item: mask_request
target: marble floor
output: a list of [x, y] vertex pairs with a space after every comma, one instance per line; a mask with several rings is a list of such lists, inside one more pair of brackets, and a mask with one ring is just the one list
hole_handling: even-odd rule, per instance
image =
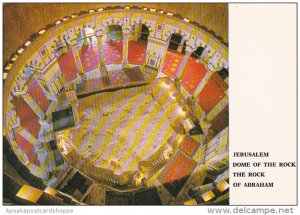
[[140, 162], [146, 160], [160, 149], [167, 144], [167, 140], [175, 133], [171, 125], [182, 113], [180, 105], [176, 101], [171, 95], [169, 89], [156, 90], [162, 85], [158, 84], [154, 88], [150, 85], [97, 94], [79, 100], [79, 110], [80, 126], [76, 128], [62, 132], [57, 136], [58, 146], [63, 146], [60, 150], [65, 156], [67, 163], [82, 170], [85, 174], [89, 175], [90, 170], [84, 169], [88, 166], [82, 159], [95, 167], [111, 170], [117, 175], [121, 175], [128, 171], [133, 173], [138, 171]]

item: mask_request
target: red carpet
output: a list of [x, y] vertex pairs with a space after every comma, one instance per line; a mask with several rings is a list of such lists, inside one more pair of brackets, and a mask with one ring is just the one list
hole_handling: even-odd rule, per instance
[[183, 57], [183, 55], [179, 53], [176, 53], [168, 51], [166, 55], [162, 70], [163, 74], [164, 73], [171, 78], [174, 79], [176, 78], [176, 75], [182, 61]]
[[190, 58], [185, 68], [181, 78], [182, 84], [183, 87], [191, 94], [193, 94], [199, 84], [204, 77], [206, 73], [206, 69], [204, 65], [200, 63], [197, 63], [195, 59], [194, 58]]
[[146, 56], [147, 43], [146, 45], [146, 43], [131, 41], [129, 43], [128, 60], [129, 64], [133, 64], [140, 65], [144, 64]]
[[193, 154], [196, 150], [198, 146], [197, 142], [189, 136], [186, 135], [184, 139], [182, 144], [181, 145], [181, 149], [186, 152], [189, 156], [193, 155]]
[[80, 56], [82, 65], [83, 66], [83, 70], [86, 72], [90, 71], [98, 67], [100, 59], [99, 54], [98, 47], [97, 43], [93, 43], [88, 46], [83, 46], [79, 51]]
[[21, 125], [28, 130], [31, 134], [37, 138], [38, 138], [39, 131], [40, 129], [40, 125], [38, 121], [39, 119], [38, 117], [28, 105], [24, 100], [23, 98], [19, 97], [20, 98], [14, 97], [13, 102], [13, 103], [16, 107], [16, 112], [20, 119]]
[[38, 166], [40, 166], [40, 162], [39, 162], [37, 153], [35, 153], [34, 146], [30, 143], [24, 138], [21, 135], [17, 134], [15, 135], [16, 139], [16, 140], [21, 150], [24, 151], [28, 158], [30, 162], [36, 164]]
[[225, 92], [224, 85], [220, 85], [221, 82], [218, 80], [220, 80], [217, 74], [214, 74], [208, 82], [201, 92], [198, 97], [199, 99], [199, 104], [205, 112], [207, 114], [219, 103], [225, 94]]
[[46, 112], [48, 108], [51, 103], [51, 101], [47, 99], [47, 98], [44, 92], [40, 86], [38, 82], [35, 78], [31, 78], [29, 82], [28, 83], [28, 93], [36, 102], [41, 108], [44, 111], [42, 112]]
[[189, 174], [194, 167], [194, 163], [193, 163], [191, 158], [187, 157], [183, 152], [179, 150], [174, 157], [171, 162], [169, 162], [165, 168], [166, 171], [163, 178], [164, 183], [171, 183], [177, 180], [179, 180], [189, 175]]
[[77, 76], [78, 70], [76, 66], [75, 60], [74, 59], [73, 54], [71, 50], [70, 50], [65, 54], [61, 55], [57, 60], [63, 75], [65, 79], [65, 80], [70, 81], [74, 80]]
[[109, 65], [110, 64], [119, 64], [122, 62], [123, 50], [123, 41], [114, 41], [116, 42], [111, 42], [103, 43], [103, 49], [105, 60], [105, 64]]

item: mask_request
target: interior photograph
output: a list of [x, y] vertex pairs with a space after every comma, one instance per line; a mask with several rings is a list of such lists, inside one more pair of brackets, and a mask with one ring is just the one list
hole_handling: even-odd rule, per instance
[[228, 4], [210, 3], [3, 3], [3, 122], [3, 205], [225, 205], [229, 205], [229, 123]]

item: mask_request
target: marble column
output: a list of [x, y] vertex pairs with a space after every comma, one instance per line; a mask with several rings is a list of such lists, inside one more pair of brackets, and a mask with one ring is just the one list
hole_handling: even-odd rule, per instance
[[177, 49], [178, 52], [182, 52], [184, 45], [185, 39], [182, 37], [181, 41]]
[[74, 121], [76, 127], [80, 125], [80, 121], [78, 109], [79, 107], [79, 103], [77, 98], [76, 93], [75, 91], [70, 91], [66, 92], [66, 95], [70, 105], [72, 108], [73, 113]]
[[176, 82], [180, 82], [181, 77], [188, 61], [192, 53], [192, 50], [186, 50], [186, 52], [179, 68], [175, 79]]
[[105, 62], [103, 50], [103, 35], [101, 35], [97, 37], [97, 41], [99, 54], [100, 59], [99, 64], [99, 69], [101, 70], [100, 68], [103, 66], [105, 66]]
[[20, 126], [20, 119], [17, 114], [15, 110], [15, 108], [13, 105], [10, 110], [11, 111], [8, 111], [7, 115], [8, 123], [7, 121], [8, 129], [10, 130], [19, 126]]
[[133, 37], [135, 41], [138, 41], [141, 36], [142, 28], [142, 23], [137, 23], [136, 25], [135, 23], [134, 33]]
[[213, 69], [215, 70], [207, 70], [207, 73], [206, 73], [204, 78], [202, 79], [200, 83], [197, 87], [192, 96], [192, 100], [196, 100], [199, 95], [206, 85], [212, 76], [217, 70]]
[[123, 65], [124, 67], [128, 65], [128, 52], [129, 36], [129, 32], [127, 31], [123, 31]]
[[82, 29], [83, 37], [83, 46], [88, 46], [89, 44], [89, 43], [86, 33], [86, 29], [84, 28]]
[[55, 138], [52, 133], [53, 129], [52, 131], [52, 126], [50, 124], [47, 119], [39, 119], [39, 123], [41, 126], [40, 131], [38, 137], [39, 142], [50, 142], [50, 141], [55, 139]]
[[71, 46], [71, 47], [74, 58], [78, 71], [79, 76], [85, 75], [84, 74], [84, 72], [81, 61], [80, 56], [77, 45], [75, 45]]

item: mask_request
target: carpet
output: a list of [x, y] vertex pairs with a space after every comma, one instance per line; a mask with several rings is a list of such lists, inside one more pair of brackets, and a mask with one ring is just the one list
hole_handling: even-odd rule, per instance
[[63, 76], [65, 79], [66, 80], [70, 82], [70, 81], [74, 80], [77, 76], [78, 71], [75, 60], [73, 55], [72, 50], [68, 50], [68, 52], [64, 54], [61, 55], [57, 60], [60, 68], [62, 72]]

